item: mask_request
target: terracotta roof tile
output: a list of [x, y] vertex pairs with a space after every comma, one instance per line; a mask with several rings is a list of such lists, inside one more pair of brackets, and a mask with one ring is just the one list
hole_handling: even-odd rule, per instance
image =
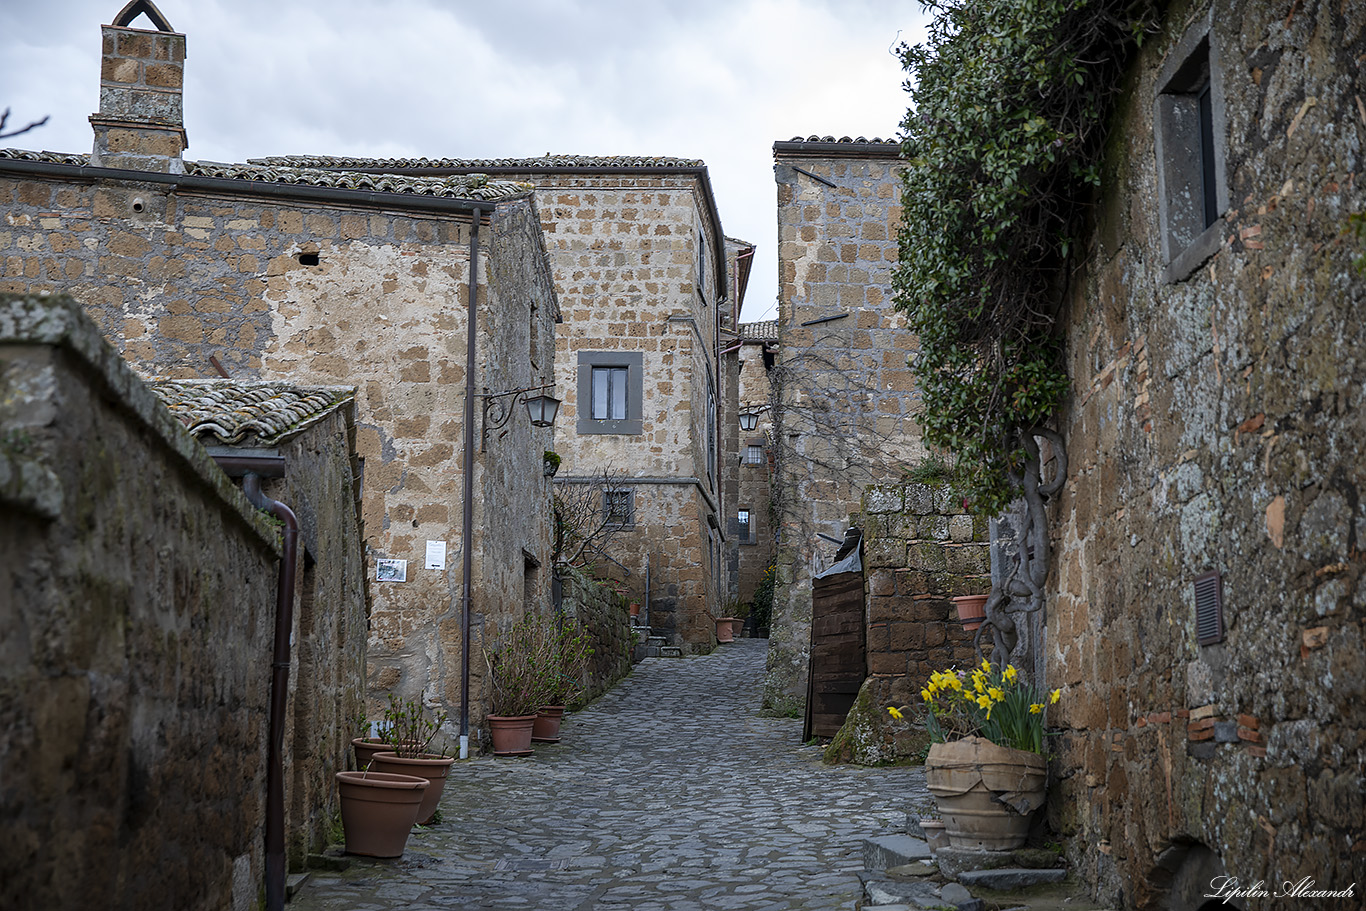
[[147, 384], [191, 434], [207, 442], [232, 445], [247, 444], [273, 446], [296, 435], [325, 417], [354, 396], [354, 389], [347, 387], [302, 387], [276, 381], [204, 380], [153, 380]]
[[534, 170], [545, 168], [600, 168], [604, 170], [641, 169], [668, 167], [695, 168], [705, 166], [702, 160], [667, 157], [555, 155], [534, 158], [459, 159], [455, 158], [415, 158], [389, 159], [334, 156], [278, 156], [248, 160], [253, 164], [296, 167], [383, 170], [399, 170], [423, 168], [452, 169], [504, 168]]
[[[497, 201], [530, 195], [535, 188], [530, 183], [491, 179], [479, 173], [444, 177], [377, 175], [341, 170], [328, 170], [280, 165], [240, 164], [185, 161], [185, 172], [191, 176], [258, 182], [278, 183], [370, 192], [378, 192], [485, 201]], [[35, 161], [81, 166], [90, 165], [90, 155], [0, 149], [0, 159]]]
[[851, 143], [858, 144], [888, 144], [899, 145], [898, 140], [894, 139], [873, 138], [869, 139], [861, 136], [856, 138], [845, 136], [838, 138], [832, 135], [812, 135], [808, 137], [798, 136], [792, 138], [791, 142]]
[[741, 323], [738, 328], [738, 334], [746, 340], [774, 342], [779, 341], [777, 320], [755, 322]]

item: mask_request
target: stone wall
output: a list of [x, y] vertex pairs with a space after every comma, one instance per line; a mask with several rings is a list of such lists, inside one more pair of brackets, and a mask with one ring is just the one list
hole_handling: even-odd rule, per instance
[[[742, 603], [750, 603], [763, 575], [773, 561], [776, 548], [772, 491], [774, 461], [773, 388], [771, 381], [771, 365], [775, 357], [769, 348], [777, 339], [769, 334], [769, 327], [776, 328], [772, 323], [741, 325], [741, 334], [745, 341], [739, 352], [739, 408], [760, 414], [754, 431], [739, 431], [734, 458], [738, 477], [735, 507], [749, 509], [750, 521], [748, 536], [738, 544], [737, 575], [737, 596]], [[748, 460], [748, 450], [752, 445], [760, 448], [760, 461], [754, 464]]]
[[900, 222], [896, 143], [836, 141], [776, 142], [775, 173], [778, 185], [779, 274], [779, 361], [774, 378], [777, 394], [774, 491], [780, 540], [770, 659], [765, 685], [765, 705], [779, 710], [804, 700], [810, 624], [810, 580], [836, 551], [817, 534], [841, 540], [866, 484], [896, 481], [902, 466], [924, 455], [914, 417], [918, 404], [908, 363], [915, 341], [891, 303], [891, 271], [898, 257], [896, 237]]
[[287, 465], [284, 479], [263, 482], [263, 493], [288, 505], [299, 519], [302, 556], [294, 614], [293, 663], [290, 674], [289, 715], [285, 741], [288, 858], [291, 870], [303, 870], [306, 855], [327, 847], [331, 820], [339, 808], [335, 798], [335, 772], [351, 767], [351, 739], [362, 734], [356, 720], [365, 713], [368, 618], [366, 563], [360, 523], [359, 482], [354, 463], [354, 402], [349, 402], [278, 447]]
[[[471, 215], [444, 200], [389, 193], [378, 203], [363, 193], [325, 192], [257, 180], [259, 169], [227, 166], [213, 182], [195, 173], [171, 182], [140, 182], [135, 172], [101, 172], [99, 177], [58, 165], [25, 177], [24, 162], [0, 161], [0, 208], [7, 216], [0, 234], [0, 290], [66, 290], [78, 296], [113, 344], [144, 375], [214, 376], [213, 356], [235, 377], [357, 386], [357, 447], [363, 463], [363, 516], [371, 580], [379, 557], [408, 560], [406, 583], [371, 581], [369, 714], [376, 717], [390, 691], [458, 711], [462, 654], [460, 633], [462, 472]], [[497, 392], [533, 385], [552, 376], [556, 307], [533, 202], [525, 190], [486, 209], [476, 281], [480, 320], [477, 389]], [[473, 605], [477, 632], [484, 615], [509, 616], [524, 605], [529, 563], [549, 564], [549, 485], [539, 469], [551, 432], [529, 428], [523, 412], [493, 434], [476, 470], [476, 551]], [[423, 568], [428, 540], [448, 543], [446, 570]], [[482, 718], [481, 660], [472, 663], [472, 713]], [[548, 584], [544, 572], [530, 581], [543, 609], [548, 603]], [[515, 524], [485, 520], [487, 516], [518, 515]]]
[[614, 590], [569, 567], [560, 567], [557, 572], [562, 586], [561, 608], [564, 616], [578, 620], [586, 626], [592, 639], [594, 652], [583, 681], [583, 693], [578, 704], [587, 703], [608, 690], [612, 685], [630, 672], [633, 640], [629, 622], [629, 606], [626, 599]]
[[[1131, 68], [1104, 161], [1104, 186], [1083, 270], [1075, 277], [1066, 315], [1073, 394], [1061, 420], [1071, 465], [1070, 479], [1049, 517], [1056, 545], [1047, 630], [1048, 686], [1064, 688], [1050, 721], [1061, 726], [1051, 823], [1070, 838], [1073, 859], [1107, 899], [1125, 907], [1163, 906], [1172, 872], [1206, 845], [1243, 884], [1313, 880], [1321, 890], [1356, 887], [1356, 899], [1323, 907], [1354, 907], [1366, 878], [1362, 796], [1366, 791], [1365, 589], [1362, 582], [1363, 395], [1362, 248], [1347, 219], [1366, 208], [1362, 171], [1366, 121], [1359, 98], [1360, 60], [1366, 49], [1366, 7], [1318, 2], [1294, 5], [1219, 0], [1214, 5], [1174, 4]], [[1163, 245], [1153, 100], [1165, 67], [1176, 64], [1209, 21], [1214, 72], [1220, 81], [1227, 205], [1221, 206], [1212, 247], [1172, 274]], [[1213, 569], [1221, 572], [1225, 639], [1203, 646], [1197, 638], [1194, 578]], [[1249, 902], [1251, 908], [1285, 907], [1268, 899]]]
[[0, 299], [0, 550], [0, 757], [0, 905], [7, 907], [246, 909], [254, 906], [261, 885], [268, 699], [279, 555], [274, 526], [258, 513], [106, 344], [69, 298]]
[[989, 592], [991, 581], [987, 519], [966, 514], [959, 497], [939, 486], [908, 482], [896, 485], [872, 486], [865, 491], [862, 516], [867, 605], [867, 642], [868, 679], [828, 758], [874, 765], [908, 757], [922, 744], [907, 735], [906, 727], [887, 723], [886, 706], [922, 706], [921, 692], [933, 671], [970, 667], [978, 660], [973, 644], [974, 633], [964, 630], [951, 597]]

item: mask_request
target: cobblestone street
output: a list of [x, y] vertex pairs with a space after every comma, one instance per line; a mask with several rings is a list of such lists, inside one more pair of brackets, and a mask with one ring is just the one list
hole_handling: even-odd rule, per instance
[[547, 909], [629, 908], [633, 911], [687, 911], [701, 909], [853, 909], [860, 896], [861, 842], [864, 837], [902, 830], [907, 803], [924, 793], [923, 767], [870, 769], [822, 766], [819, 748], [799, 744], [800, 720], [758, 718], [767, 640], [744, 639], [699, 659], [645, 659], [630, 677], [588, 708], [565, 718], [562, 744], [538, 746], [533, 759], [472, 760], [454, 766], [441, 803], [442, 823], [415, 831], [401, 861], [354, 860], [345, 872], [314, 872], [291, 906], [302, 911], [381, 911], [400, 908]]

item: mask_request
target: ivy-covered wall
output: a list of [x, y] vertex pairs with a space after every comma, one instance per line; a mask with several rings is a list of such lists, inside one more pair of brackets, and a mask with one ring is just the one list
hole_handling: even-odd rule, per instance
[[[1366, 433], [1366, 331], [1360, 318], [1366, 290], [1348, 217], [1364, 210], [1362, 60], [1366, 50], [1366, 6], [1329, 0], [1294, 3], [1218, 0], [1172, 4], [1129, 71], [1103, 160], [1103, 187], [1064, 312], [1072, 392], [1059, 423], [1071, 462], [1070, 478], [1049, 516], [1056, 556], [1049, 586], [1047, 685], [1064, 687], [1052, 721], [1061, 725], [1050, 821], [1067, 836], [1078, 868], [1118, 907], [1165, 907], [1174, 872], [1201, 862], [1250, 884], [1313, 880], [1321, 890], [1366, 884], [1366, 674], [1366, 583], [1362, 580]], [[1222, 99], [1221, 143], [1228, 200], [1213, 228], [1217, 242], [1182, 275], [1173, 275], [1164, 246], [1156, 95], [1205, 22]], [[1198, 644], [1193, 579], [1212, 569], [1221, 573], [1226, 638], [1217, 644]], [[1250, 900], [1249, 908], [1289, 907], [1269, 898]]]

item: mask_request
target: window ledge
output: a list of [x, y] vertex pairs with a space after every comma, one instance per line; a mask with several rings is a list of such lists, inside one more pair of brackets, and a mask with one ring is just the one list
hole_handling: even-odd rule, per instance
[[1181, 251], [1165, 268], [1161, 280], [1167, 284], [1179, 283], [1188, 279], [1220, 249], [1223, 237], [1224, 220], [1221, 216]]

